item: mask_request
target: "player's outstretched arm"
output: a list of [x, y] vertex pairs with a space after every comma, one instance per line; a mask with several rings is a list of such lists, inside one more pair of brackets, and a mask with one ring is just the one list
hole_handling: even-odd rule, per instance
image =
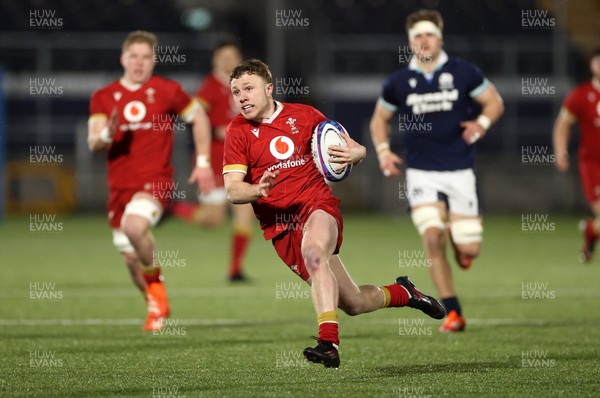
[[192, 128], [195, 148], [197, 153], [196, 164], [188, 180], [190, 184], [196, 183], [199, 191], [203, 194], [207, 194], [214, 189], [215, 185], [213, 173], [210, 160], [210, 153], [211, 137], [210, 124], [206, 113], [202, 107], [199, 106], [192, 120]]
[[491, 125], [498, 121], [504, 112], [504, 107], [503, 100], [493, 84], [490, 83], [488, 87], [480, 94], [474, 100], [482, 106], [482, 111], [475, 121], [464, 121], [460, 124], [463, 129], [462, 137], [465, 142], [470, 145], [473, 144], [484, 136]]
[[568, 144], [573, 126], [576, 122], [576, 117], [563, 107], [560, 111], [555, 121], [553, 131], [553, 142], [555, 161], [555, 165], [558, 170], [565, 173], [569, 168], [570, 165], [568, 151]]
[[393, 176], [399, 176], [401, 173], [397, 165], [403, 164], [401, 158], [392, 152], [389, 145], [390, 127], [390, 123], [394, 113], [386, 109], [378, 102], [376, 106], [370, 122], [371, 139], [376, 150], [379, 162], [380, 169], [386, 177]]
[[103, 115], [93, 115], [88, 121], [88, 138], [87, 136], [88, 147], [90, 151], [94, 152], [102, 150], [108, 147], [112, 143], [114, 134], [118, 127], [118, 119], [116, 110], [115, 108], [108, 119]]
[[271, 189], [274, 185], [279, 174], [279, 169], [273, 172], [265, 171], [258, 184], [250, 184], [244, 181], [245, 174], [238, 172], [231, 172], [224, 174], [224, 183], [227, 194], [227, 199], [234, 204], [241, 204], [253, 202], [263, 197], [268, 197]]

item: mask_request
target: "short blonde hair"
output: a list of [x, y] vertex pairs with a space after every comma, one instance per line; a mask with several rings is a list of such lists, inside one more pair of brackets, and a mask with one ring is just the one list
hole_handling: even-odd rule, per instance
[[125, 52], [129, 46], [135, 43], [147, 43], [151, 48], [154, 52], [155, 47], [157, 46], [158, 42], [157, 36], [153, 33], [146, 31], [138, 30], [136, 31], [130, 32], [124, 41], [122, 45], [122, 52]]
[[233, 70], [230, 76], [230, 84], [232, 80], [240, 78], [244, 74], [252, 75], [256, 75], [262, 78], [268, 84], [272, 83], [272, 74], [267, 64], [257, 59], [252, 59], [244, 61]]
[[443, 32], [443, 19], [440, 13], [435, 10], [422, 9], [408, 15], [406, 22], [406, 30], [408, 31], [417, 23], [421, 21], [429, 21], [433, 23]]

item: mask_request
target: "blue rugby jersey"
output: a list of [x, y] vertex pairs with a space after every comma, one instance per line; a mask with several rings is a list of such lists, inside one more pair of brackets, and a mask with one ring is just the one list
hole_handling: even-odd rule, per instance
[[398, 116], [396, 123], [392, 122], [392, 134], [399, 133], [403, 136], [405, 148], [405, 163], [407, 167], [428, 170], [446, 171], [473, 168], [475, 160], [475, 145], [467, 145], [462, 138], [462, 128], [459, 122], [476, 119], [482, 107], [473, 100], [488, 87], [489, 83], [479, 68], [463, 59], [456, 57], [448, 57], [443, 50], [438, 59], [437, 67], [432, 75], [426, 76], [417, 66], [414, 57], [408, 66], [397, 71], [388, 77], [384, 83], [382, 96], [378, 100], [382, 106], [392, 112], [397, 112]]

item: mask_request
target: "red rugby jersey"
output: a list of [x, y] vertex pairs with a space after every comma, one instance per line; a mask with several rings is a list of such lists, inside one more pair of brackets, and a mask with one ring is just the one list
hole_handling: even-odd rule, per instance
[[563, 103], [564, 107], [577, 118], [581, 134], [580, 138], [579, 151], [580, 160], [584, 161], [589, 160], [600, 161], [600, 86], [596, 85], [591, 81], [578, 86], [569, 93]]
[[191, 122], [199, 106], [197, 102], [188, 96], [177, 82], [154, 75], [149, 81], [138, 87], [130, 87], [121, 80], [116, 81], [93, 93], [90, 104], [90, 120], [97, 118], [108, 119], [115, 109], [118, 116], [118, 128], [113, 137], [113, 141], [107, 151], [108, 183], [110, 189], [136, 189], [157, 179], [172, 178], [173, 170], [171, 158], [175, 124]]
[[230, 87], [222, 83], [213, 74], [209, 74], [197, 90], [196, 96], [206, 109], [212, 128], [223, 126], [227, 126], [232, 119], [239, 114], [234, 102]]
[[310, 202], [324, 196], [333, 196], [332, 191], [314, 164], [311, 149], [312, 133], [317, 124], [327, 119], [317, 110], [309, 105], [276, 102], [277, 108], [270, 119], [261, 123], [249, 121], [239, 114], [228, 126], [225, 141], [225, 151], [223, 165], [223, 173], [240, 172], [245, 174], [245, 181], [256, 185], [266, 170], [281, 171], [268, 197], [259, 199], [251, 204], [264, 232], [265, 239], [271, 239], [285, 230], [284, 225], [288, 223], [297, 223], [306, 213]]

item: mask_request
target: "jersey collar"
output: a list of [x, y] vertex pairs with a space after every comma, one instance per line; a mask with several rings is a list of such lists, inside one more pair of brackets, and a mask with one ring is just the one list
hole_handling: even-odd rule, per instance
[[122, 77], [119, 81], [122, 86], [128, 90], [134, 92], [140, 89], [143, 85], [144, 84], [133, 84], [127, 83], [125, 79]]
[[[448, 62], [448, 56], [446, 52], [442, 50], [441, 50], [435, 70], [437, 70], [441, 68], [444, 64]], [[423, 74], [423, 71], [419, 68], [417, 64], [416, 57], [413, 56], [410, 61], [408, 67], [408, 69]]]
[[267, 119], [263, 119], [262, 123], [267, 124], [271, 124], [274, 119], [281, 113], [283, 109], [283, 105], [282, 103], [278, 101], [274, 101], [277, 107], [277, 108], [273, 114]]
[[593, 78], [592, 77], [591, 83], [592, 81], [592, 86], [598, 91], [600, 91], [600, 80]]

